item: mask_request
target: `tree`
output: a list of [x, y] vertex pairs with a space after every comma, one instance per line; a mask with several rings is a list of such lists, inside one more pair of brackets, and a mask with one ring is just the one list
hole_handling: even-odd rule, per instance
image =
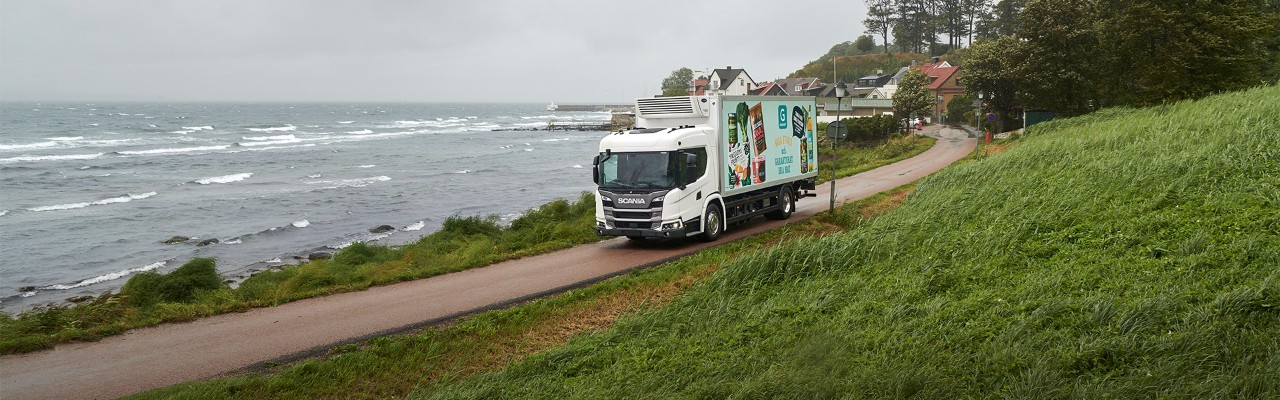
[[994, 38], [1004, 36], [1012, 36], [1017, 33], [1020, 22], [1020, 15], [1025, 5], [1027, 0], [1000, 0], [991, 8], [991, 12], [987, 14], [979, 21], [977, 31], [978, 38]]
[[1056, 115], [1073, 116], [1091, 112], [1099, 103], [1100, 90], [1098, 84], [1104, 75], [1118, 73], [1098, 69], [1101, 60], [1098, 54], [1102, 46], [1096, 31], [1092, 25], [1075, 23], [1080, 20], [1098, 20], [1092, 0], [1029, 0], [1023, 11], [1017, 36], [1024, 41], [1019, 62], [1015, 67], [1014, 74], [1023, 93], [1022, 99], [1026, 107], [1052, 110]]
[[667, 78], [662, 81], [662, 90], [663, 96], [683, 96], [688, 95], [688, 90], [693, 80], [693, 73], [691, 69], [683, 67], [673, 71]]
[[974, 117], [973, 112], [974, 109], [973, 104], [976, 98], [971, 95], [966, 94], [953, 97], [948, 104], [946, 111], [946, 119], [949, 124], [959, 124], [967, 122], [973, 122]]
[[966, 56], [965, 75], [959, 79], [966, 89], [966, 93], [980, 98], [985, 105], [983, 110], [991, 110], [998, 114], [996, 133], [1003, 132], [1003, 123], [1017, 102], [1018, 90], [1016, 75], [1016, 66], [1021, 57], [1023, 42], [1011, 36], [1004, 36], [994, 39], [981, 39], [971, 46]]
[[1276, 33], [1276, 14], [1268, 10], [1264, 0], [1225, 0], [1209, 2], [1171, 2], [1152, 0], [1099, 0], [1099, 14], [1108, 17], [1098, 22], [1098, 36], [1108, 39], [1100, 60], [1106, 70], [1122, 72], [1118, 74], [1101, 76], [1109, 88], [1105, 105], [1126, 105], [1143, 106], [1201, 97], [1223, 91], [1237, 90], [1257, 85], [1262, 81], [1263, 66], [1267, 59], [1266, 41]]
[[863, 54], [869, 53], [875, 50], [876, 45], [872, 36], [868, 35], [861, 35], [855, 40], [854, 44], [858, 51]]
[[890, 55], [889, 40], [889, 34], [893, 31], [894, 19], [894, 10], [891, 0], [866, 0], [868, 11], [867, 18], [862, 22], [866, 28], [865, 34], [879, 34], [885, 47], [885, 54]]
[[895, 114], [898, 119], [908, 118], [914, 115], [921, 115], [928, 112], [934, 103], [933, 97], [929, 90], [929, 78], [921, 71], [911, 68], [903, 77], [896, 92], [892, 97]]

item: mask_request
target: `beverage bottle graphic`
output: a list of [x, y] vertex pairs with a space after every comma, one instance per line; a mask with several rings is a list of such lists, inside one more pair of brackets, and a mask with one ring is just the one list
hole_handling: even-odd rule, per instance
[[728, 113], [728, 143], [731, 148], [737, 145], [738, 141], [738, 128], [737, 115], [734, 113]]

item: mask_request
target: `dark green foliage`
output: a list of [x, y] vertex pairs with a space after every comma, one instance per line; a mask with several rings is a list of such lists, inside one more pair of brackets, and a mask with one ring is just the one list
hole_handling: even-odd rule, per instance
[[962, 124], [975, 125], [975, 121], [974, 108], [973, 104], [976, 98], [971, 95], [961, 95], [955, 97], [949, 102], [946, 111], [945, 109], [946, 121], [949, 124]]
[[356, 242], [339, 251], [333, 258], [332, 263], [344, 267], [353, 267], [365, 264], [381, 262], [387, 261], [401, 257], [401, 252], [389, 247], [368, 245], [362, 242]]
[[217, 272], [214, 259], [208, 258], [197, 258], [166, 274], [162, 274], [152, 271], [141, 273], [131, 278], [121, 290], [121, 294], [126, 295], [133, 304], [144, 306], [150, 305], [160, 302], [186, 302], [192, 299], [199, 290], [213, 290], [223, 286]]
[[835, 77], [835, 81], [856, 82], [861, 77], [880, 71], [892, 73], [904, 66], [910, 65], [914, 61], [921, 64], [929, 58], [923, 54], [859, 55], [861, 51], [857, 49], [853, 42], [844, 42], [834, 46], [825, 54], [818, 59], [811, 62], [788, 76], [789, 78], [810, 77], [815, 77], [825, 82], [833, 78], [833, 57], [836, 62], [834, 67], [838, 73]]
[[662, 81], [661, 87], [663, 96], [684, 96], [688, 94], [688, 90], [692, 83], [694, 78], [692, 69], [683, 67], [673, 71], [669, 76]]
[[919, 70], [913, 69], [904, 74], [898, 90], [892, 98], [895, 116], [899, 119], [926, 115], [935, 102], [932, 94], [929, 90], [929, 78]]

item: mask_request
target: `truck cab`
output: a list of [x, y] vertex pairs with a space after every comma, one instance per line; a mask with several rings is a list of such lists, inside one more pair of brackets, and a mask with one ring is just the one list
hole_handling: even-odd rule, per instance
[[644, 128], [612, 133], [601, 141], [601, 153], [597, 156], [596, 171], [598, 187], [597, 196], [597, 233], [602, 235], [625, 236], [632, 238], [658, 237], [663, 238], [683, 237], [704, 233], [702, 210], [718, 188], [714, 177], [720, 176], [717, 164], [709, 161], [717, 156], [710, 127], [685, 126], [672, 128]]

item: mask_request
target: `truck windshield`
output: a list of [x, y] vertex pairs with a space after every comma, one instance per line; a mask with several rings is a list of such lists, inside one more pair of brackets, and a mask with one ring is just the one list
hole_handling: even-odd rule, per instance
[[672, 152], [636, 152], [634, 153], [614, 153], [604, 158], [600, 165], [601, 182], [600, 186], [604, 188], [652, 189], [667, 189], [675, 187], [678, 180], [678, 166]]

